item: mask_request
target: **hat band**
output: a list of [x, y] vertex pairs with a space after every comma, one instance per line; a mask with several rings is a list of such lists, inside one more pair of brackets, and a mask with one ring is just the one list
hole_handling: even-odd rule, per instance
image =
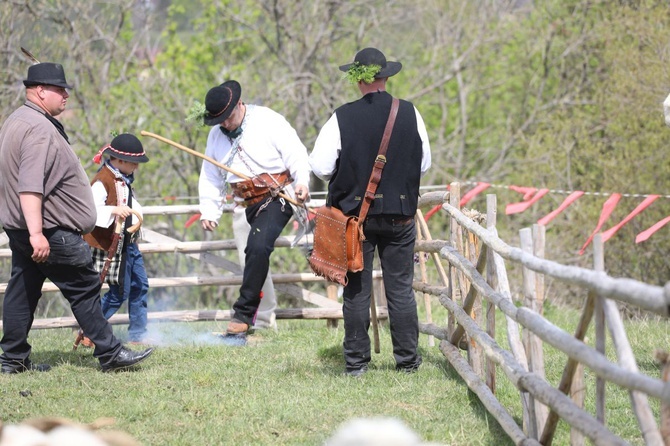
[[138, 157], [145, 156], [145, 152], [143, 151], [140, 153], [126, 152], [115, 149], [110, 144], [101, 148], [93, 159], [94, 163], [100, 164], [102, 155], [106, 150], [110, 150], [115, 153], [119, 155], [133, 157]]
[[225, 106], [221, 111], [215, 114], [212, 114], [212, 117], [217, 117], [224, 113], [226, 111], [230, 104], [232, 100], [233, 94], [230, 88], [228, 87], [222, 87], [229, 91], [230, 95], [228, 103]]

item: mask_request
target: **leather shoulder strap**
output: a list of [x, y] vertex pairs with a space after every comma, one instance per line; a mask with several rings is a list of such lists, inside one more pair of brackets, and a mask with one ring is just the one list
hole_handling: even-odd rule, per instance
[[381, 174], [386, 162], [386, 154], [389, 142], [397, 115], [399, 105], [399, 101], [395, 96], [392, 100], [392, 105], [381, 142], [380, 146], [367, 187], [364, 198], [358, 218], [361, 225], [364, 222], [371, 204], [374, 199], [377, 187], [381, 179]]

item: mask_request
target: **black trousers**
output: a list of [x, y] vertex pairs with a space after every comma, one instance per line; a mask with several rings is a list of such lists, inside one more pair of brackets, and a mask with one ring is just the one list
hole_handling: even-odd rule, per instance
[[243, 273], [243, 280], [240, 290], [240, 295], [233, 307], [235, 318], [251, 326], [254, 322], [261, 298], [260, 294], [268, 272], [270, 256], [274, 249], [275, 242], [293, 214], [292, 206], [282, 198], [275, 198], [270, 201], [263, 201], [247, 208], [246, 213], [247, 219], [251, 227], [245, 250], [245, 265]]
[[41, 289], [47, 278], [56, 285], [69, 303], [74, 316], [82, 329], [95, 344], [94, 356], [104, 365], [114, 360], [123, 345], [115, 338], [111, 326], [102, 314], [100, 302], [101, 279], [93, 266], [90, 247], [78, 233], [62, 228], [54, 228], [42, 231], [50, 244], [50, 255], [45, 263], [35, 263], [31, 257], [33, 250], [29, 240], [29, 233], [25, 230], [5, 230], [12, 252], [12, 268], [3, 303], [3, 336], [0, 343], [3, 353], [0, 357], [1, 362], [21, 362], [27, 359], [32, 351], [27, 339], [34, 319], [34, 313], [42, 294]]
[[345, 331], [343, 346], [347, 370], [355, 370], [367, 365], [371, 359], [370, 339], [368, 333], [370, 325], [370, 304], [372, 285], [372, 272], [375, 248], [379, 253], [388, 308], [394, 357], [397, 368], [411, 368], [420, 364], [421, 360], [417, 352], [419, 335], [417, 307], [412, 286], [414, 275], [414, 248], [416, 233], [413, 217], [371, 216], [366, 221], [364, 228], [365, 240], [363, 246], [364, 270], [357, 273], [348, 273], [348, 283], [343, 292], [343, 312]]

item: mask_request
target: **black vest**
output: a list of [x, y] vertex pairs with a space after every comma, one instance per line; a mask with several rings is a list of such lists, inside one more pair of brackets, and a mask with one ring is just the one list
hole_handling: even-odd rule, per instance
[[[392, 96], [386, 92], [368, 93], [357, 101], [343, 105], [336, 110], [341, 138], [341, 150], [334, 173], [328, 185], [328, 202], [341, 210], [348, 215], [358, 215], [363, 198], [380, 144], [391, 106]], [[421, 163], [422, 159], [422, 142], [418, 132], [414, 106], [408, 101], [400, 100], [399, 110], [390, 140], [386, 156], [387, 160], [375, 198], [371, 205], [368, 215], [394, 215], [415, 216], [419, 192]]]

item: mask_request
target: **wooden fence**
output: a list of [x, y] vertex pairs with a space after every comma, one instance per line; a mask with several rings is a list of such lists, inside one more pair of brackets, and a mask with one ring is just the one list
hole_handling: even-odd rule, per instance
[[[653, 286], [630, 279], [609, 277], [604, 271], [603, 244], [600, 235], [594, 238], [594, 266], [593, 270], [559, 264], [543, 258], [544, 228], [538, 226], [520, 231], [521, 248], [510, 247], [496, 236], [496, 195], [488, 195], [486, 215], [470, 211], [467, 215], [459, 209], [460, 195], [458, 182], [450, 185], [450, 193], [428, 192], [420, 198], [420, 209], [440, 205], [450, 220], [449, 240], [433, 240], [421, 211], [417, 211], [417, 241], [415, 250], [433, 258], [440, 284], [429, 283], [425, 255], [419, 255], [419, 273], [413, 287], [426, 303], [427, 322], [419, 325], [432, 346], [435, 338], [440, 340], [439, 349], [516, 445], [551, 445], [559, 417], [572, 427], [571, 444], [582, 444], [585, 437], [597, 445], [621, 445], [627, 443], [608, 429], [604, 421], [605, 381], [628, 389], [643, 439], [647, 445], [670, 445], [670, 365], [666, 351], [658, 353], [662, 365], [662, 377], [652, 377], [639, 372], [618, 311], [618, 303], [625, 303], [666, 318], [670, 317], [670, 282], [664, 287]], [[165, 278], [150, 278], [150, 287], [169, 287], [210, 285], [235, 286], [241, 284], [241, 267], [212, 251], [236, 249], [232, 240], [183, 242], [144, 228], [143, 237], [148, 243], [139, 244], [143, 253], [181, 253], [230, 272], [226, 275]], [[311, 308], [278, 309], [277, 318], [312, 318], [336, 320], [342, 317], [341, 305], [337, 300], [337, 286], [324, 282], [325, 295], [304, 289], [296, 283], [324, 281], [310, 273], [272, 274], [276, 290], [312, 304]], [[578, 326], [572, 334], [557, 327], [542, 316], [545, 276], [587, 289], [588, 294]], [[522, 427], [518, 425], [510, 413], [496, 398], [496, 365], [518, 389], [523, 413]], [[229, 320], [230, 310], [150, 312], [150, 320], [176, 321]], [[561, 380], [556, 389], [544, 377], [543, 343], [553, 346], [567, 356]], [[520, 307], [513, 303], [504, 261], [516, 262], [523, 267], [523, 301]], [[582, 385], [584, 366], [597, 375], [595, 416], [584, 410]], [[191, 214], [197, 212], [196, 206], [145, 207], [145, 215]], [[504, 313], [509, 352], [495, 341], [495, 315], [497, 311]], [[435, 325], [431, 319], [431, 295], [436, 297], [449, 314], [446, 326]], [[34, 328], [78, 327], [73, 317], [35, 320]], [[381, 319], [388, 317], [379, 272], [375, 271], [376, 316]], [[610, 362], [604, 354], [606, 328], [611, 334], [619, 363]], [[648, 397], [660, 400], [660, 429], [648, 404]], [[594, 318], [596, 337], [595, 348], [584, 342], [587, 329]], [[292, 237], [280, 237], [276, 247], [289, 247]], [[127, 315], [114, 315], [111, 323], [128, 323]], [[12, 256], [8, 249], [0, 249], [0, 259]], [[56, 291], [52, 284], [46, 283], [42, 291]], [[6, 236], [0, 233], [0, 245], [6, 242]], [[0, 284], [0, 293], [4, 293], [7, 284]], [[467, 350], [467, 359], [460, 351]]]

